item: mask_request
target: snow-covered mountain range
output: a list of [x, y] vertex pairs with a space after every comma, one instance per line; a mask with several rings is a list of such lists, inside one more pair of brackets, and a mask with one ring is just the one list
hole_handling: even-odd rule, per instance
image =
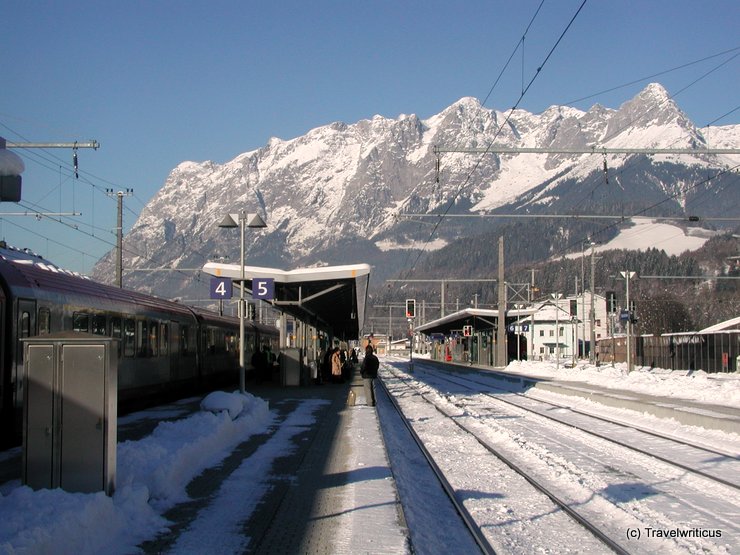
[[[247, 230], [247, 264], [288, 268], [367, 261], [375, 266], [377, 276], [389, 276], [403, 269], [410, 248], [438, 249], [463, 236], [489, 231], [498, 224], [494, 218], [442, 220], [426, 218], [423, 224], [408, 215], [434, 213], [465, 214], [502, 213], [635, 214], [651, 206], [646, 215], [679, 215], [726, 216], [726, 206], [737, 206], [740, 188], [726, 185], [737, 177], [722, 171], [740, 164], [740, 156], [700, 154], [702, 148], [739, 148], [740, 125], [697, 129], [660, 84], [652, 84], [616, 110], [597, 105], [585, 112], [557, 105], [537, 115], [519, 109], [511, 113], [484, 108], [475, 98], [463, 98], [428, 120], [405, 114], [393, 119], [378, 115], [352, 124], [335, 122], [289, 140], [273, 138], [264, 147], [242, 154], [227, 163], [183, 162], [173, 169], [159, 193], [149, 202], [124, 240], [124, 286], [166, 296], [205, 297], [207, 286], [192, 280], [192, 274], [133, 272], [138, 268], [197, 268], [207, 261], [228, 255], [230, 262], [239, 261], [239, 232], [217, 227], [225, 214], [242, 210], [260, 213], [269, 226], [261, 230]], [[697, 154], [623, 155], [579, 154], [476, 154], [457, 152], [436, 153], [434, 149], [486, 148], [492, 146], [561, 149], [584, 148], [697, 148]], [[112, 281], [115, 253], [109, 252], [93, 269], [94, 278]], [[536, 220], [532, 220], [532, 241], [538, 241]]]

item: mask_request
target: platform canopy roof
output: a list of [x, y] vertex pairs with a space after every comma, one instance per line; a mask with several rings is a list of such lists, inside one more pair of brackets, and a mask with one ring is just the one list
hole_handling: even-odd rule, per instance
[[[499, 315], [498, 309], [487, 309], [467, 308], [416, 327], [415, 331], [423, 333], [427, 335], [438, 334], [450, 335], [453, 331], [461, 330], [463, 325], [472, 325], [475, 330], [482, 330], [491, 329], [497, 326]], [[533, 314], [537, 311], [531, 307], [526, 309], [514, 309], [506, 311], [505, 318], [507, 321], [512, 321], [518, 318], [524, 318]]]
[[[364, 325], [370, 269], [368, 264], [357, 264], [353, 265], [331, 266], [288, 270], [251, 266], [244, 266], [245, 284], [245, 298], [250, 299], [252, 295], [253, 280], [268, 279], [274, 280], [274, 290], [275, 298], [270, 302], [275, 308], [338, 338], [345, 339], [357, 339]], [[204, 272], [215, 277], [228, 278], [238, 284], [241, 277], [240, 265], [209, 262], [202, 267]]]

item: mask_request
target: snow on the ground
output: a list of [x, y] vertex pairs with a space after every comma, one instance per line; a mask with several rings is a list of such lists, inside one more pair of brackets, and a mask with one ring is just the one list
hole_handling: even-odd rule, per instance
[[[230, 453], [233, 448], [251, 435], [265, 431], [273, 420], [266, 401], [247, 394], [217, 392], [204, 399], [201, 412], [175, 422], [161, 422], [151, 435], [141, 440], [122, 442], [117, 449], [117, 486], [115, 494], [109, 498], [102, 492], [93, 494], [67, 493], [60, 489], [34, 491], [17, 483], [7, 484], [0, 488], [0, 552], [11, 554], [30, 553], [66, 554], [131, 553], [140, 542], [152, 538], [169, 523], [161, 516], [167, 509], [188, 498], [185, 489], [190, 481], [205, 469], [217, 464]], [[229, 414], [238, 404], [242, 407], [234, 420]]]
[[[265, 401], [250, 395], [218, 393], [205, 398], [199, 412], [173, 422], [161, 422], [151, 435], [142, 440], [119, 443], [117, 454], [117, 486], [115, 495], [70, 493], [57, 489], [34, 491], [15, 481], [0, 486], [0, 554], [43, 553], [84, 555], [102, 553], [133, 553], [141, 542], [154, 538], [169, 525], [163, 515], [166, 510], [187, 499], [186, 485], [205, 469], [217, 465], [239, 444], [253, 435], [267, 431], [275, 421]], [[740, 405], [740, 375], [679, 372], [642, 368], [628, 374], [624, 367], [579, 365], [575, 368], [556, 368], [555, 362], [523, 362], [510, 365], [508, 371], [597, 384], [603, 386], [716, 404]], [[226, 488], [220, 490], [214, 503], [181, 537], [182, 545], [174, 549], [173, 553], [184, 553], [206, 544], [209, 531], [218, 521], [234, 528], [236, 521], [244, 522], [253, 505], [231, 518], [230, 511], [234, 499], [256, 500], [254, 493], [269, 477], [273, 459], [291, 449], [291, 437], [313, 421], [313, 413], [322, 401], [305, 401], [289, 423], [272, 438], [262, 450], [243, 462], [251, 470], [239, 479], [238, 469]], [[360, 445], [362, 449], [383, 449], [382, 445]], [[234, 545], [242, 541], [238, 532], [233, 532]]]
[[579, 363], [573, 368], [566, 368], [563, 362], [559, 366], [553, 361], [540, 362], [536, 361], [514, 361], [507, 367], [508, 371], [525, 373], [533, 376], [558, 380], [583, 382], [611, 389], [626, 390], [650, 395], [675, 398], [704, 403], [734, 407], [740, 407], [740, 373], [708, 373], [701, 370], [689, 371], [673, 371], [663, 369], [637, 366], [632, 372], [628, 372], [626, 363], [616, 363], [613, 367], [608, 363], [597, 366], [586, 363]]

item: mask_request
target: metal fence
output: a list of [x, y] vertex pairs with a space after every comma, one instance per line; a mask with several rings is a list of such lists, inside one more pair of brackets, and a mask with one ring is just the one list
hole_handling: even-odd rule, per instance
[[[636, 365], [664, 368], [674, 370], [703, 370], [707, 372], [735, 372], [740, 370], [740, 330], [729, 330], [710, 333], [693, 332], [658, 335], [637, 336], [633, 338], [632, 345]], [[618, 336], [611, 338], [602, 338], [598, 343], [600, 362], [627, 362], [627, 347], [626, 336]]]

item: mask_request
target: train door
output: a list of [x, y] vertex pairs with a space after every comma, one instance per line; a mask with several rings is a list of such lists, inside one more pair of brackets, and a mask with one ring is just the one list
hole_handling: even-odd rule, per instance
[[22, 423], [23, 395], [23, 344], [21, 340], [36, 334], [36, 301], [25, 299], [19, 299], [17, 305], [16, 338], [15, 345], [13, 345], [15, 362], [12, 374], [13, 405], [16, 412], [16, 419], [17, 431], [20, 431], [20, 427]]

